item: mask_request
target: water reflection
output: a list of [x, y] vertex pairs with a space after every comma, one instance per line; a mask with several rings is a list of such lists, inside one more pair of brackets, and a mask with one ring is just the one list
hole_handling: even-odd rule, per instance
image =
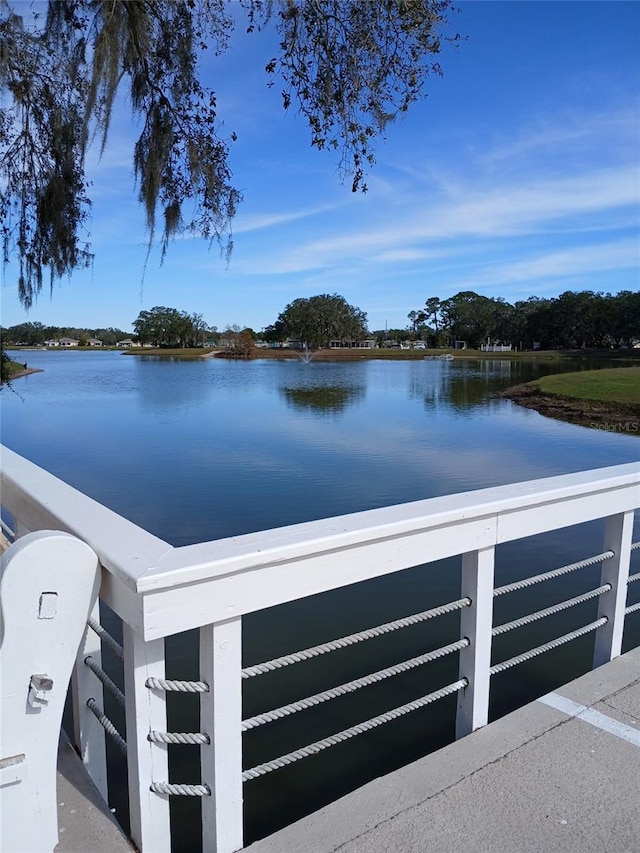
[[347, 407], [364, 398], [365, 390], [363, 386], [334, 385], [330, 386], [308, 387], [284, 387], [279, 389], [287, 403], [294, 408], [304, 410], [310, 410], [316, 413], [326, 415], [335, 415], [344, 411]]
[[411, 375], [409, 393], [414, 397], [422, 399], [426, 409], [431, 412], [444, 408], [468, 414], [476, 406], [486, 407], [490, 393], [521, 380], [512, 380], [512, 363], [502, 360], [498, 363], [482, 362], [478, 364], [469, 362], [447, 362], [429, 361]]
[[[134, 364], [140, 380], [135, 385], [140, 404], [151, 409], [155, 412], [167, 416], [174, 409], [184, 410], [201, 404], [210, 391], [206, 378], [206, 365], [203, 360], [183, 360], [169, 357], [151, 356], [127, 356]], [[157, 381], [158, 369], [162, 369], [163, 379], [162, 383]]]
[[500, 392], [511, 386], [531, 381], [549, 374], [589, 369], [604, 366], [602, 359], [590, 359], [535, 361], [499, 359], [475, 360], [460, 359], [452, 361], [429, 360], [423, 363], [414, 363], [409, 378], [409, 395], [422, 400], [427, 411], [431, 412], [449, 409], [466, 416], [478, 408], [485, 410], [495, 402]]

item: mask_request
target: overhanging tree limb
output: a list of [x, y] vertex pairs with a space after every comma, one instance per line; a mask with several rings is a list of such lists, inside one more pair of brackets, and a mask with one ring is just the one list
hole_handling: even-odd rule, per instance
[[[121, 85], [128, 84], [132, 115], [141, 120], [142, 131], [134, 147], [133, 165], [151, 247], [158, 220], [162, 220], [161, 256], [176, 233], [186, 231], [218, 243], [224, 252], [231, 252], [231, 222], [242, 196], [233, 185], [228, 159], [233, 135], [223, 137], [217, 115], [215, 95], [198, 77], [197, 64], [203, 50], [224, 51], [234, 24], [230, 0], [51, 0], [43, 16], [12, 0], [0, 0], [0, 219], [4, 261], [18, 260], [20, 300], [28, 308], [42, 288], [45, 272], [53, 281], [92, 261], [87, 230], [90, 205], [84, 158], [92, 138], [98, 137], [102, 151], [107, 145], [116, 95]], [[439, 53], [451, 0], [239, 0], [251, 32], [273, 25], [280, 35], [280, 55], [268, 62], [266, 72], [282, 78], [284, 108], [295, 103], [310, 127], [313, 147], [335, 149], [343, 178], [350, 176], [353, 190], [365, 188], [365, 172], [374, 162], [373, 144], [393, 118], [422, 95], [427, 75], [441, 72], [435, 58]]]

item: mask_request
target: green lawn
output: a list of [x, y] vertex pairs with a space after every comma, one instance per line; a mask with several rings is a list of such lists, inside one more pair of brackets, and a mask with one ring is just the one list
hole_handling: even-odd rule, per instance
[[535, 383], [543, 393], [577, 399], [632, 405], [640, 404], [640, 367], [629, 367], [576, 372], [546, 376]]
[[23, 370], [24, 370], [24, 365], [8, 358], [3, 360], [2, 375], [2, 381], [10, 381], [13, 376]]

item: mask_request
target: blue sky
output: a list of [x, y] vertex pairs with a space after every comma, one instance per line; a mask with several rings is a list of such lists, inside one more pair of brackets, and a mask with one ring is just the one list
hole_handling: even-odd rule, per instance
[[370, 329], [407, 327], [407, 314], [432, 296], [446, 298], [464, 289], [513, 302], [534, 295], [547, 298], [568, 290], [620, 291], [640, 289], [640, 2], [515, 2], [462, 2], [453, 27], [468, 38], [456, 51], [445, 46], [440, 57], [445, 76], [428, 82], [428, 97], [387, 130], [387, 139], [377, 145], [377, 164], [368, 176], [368, 194], [353, 194], [336, 173], [335, 155], [310, 149], [308, 129], [293, 108], [284, 114], [277, 85], [268, 90], [263, 66], [276, 53], [273, 33], [245, 35], [240, 27], [226, 56], [208, 62], [206, 77], [218, 94], [219, 118], [239, 136], [230, 156], [236, 185], [245, 196], [233, 226], [234, 252], [228, 264], [202, 240], [181, 239], [172, 244], [162, 267], [154, 251], [142, 281], [146, 244], [143, 213], [136, 200], [131, 167], [133, 133], [122, 110], [116, 118], [108, 149], [101, 161], [90, 157], [93, 205], [90, 240], [95, 254], [94, 266], [44, 291], [28, 315], [17, 300], [14, 268], [6, 271], [2, 287], [3, 326], [29, 321], [91, 328], [113, 326], [129, 331], [139, 312], [159, 304], [202, 314], [211, 325], [239, 324], [261, 330], [294, 298], [337, 292], [367, 313]]

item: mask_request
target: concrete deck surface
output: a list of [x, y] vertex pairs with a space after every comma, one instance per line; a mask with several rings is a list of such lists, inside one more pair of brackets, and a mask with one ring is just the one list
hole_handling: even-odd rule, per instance
[[513, 713], [419, 761], [371, 783], [273, 835], [246, 848], [249, 853], [428, 853], [640, 853], [640, 649], [636, 649]]
[[101, 796], [86, 772], [79, 757], [63, 732], [59, 745], [57, 790], [58, 802], [59, 842], [55, 849], [56, 853], [132, 853], [135, 849], [126, 837], [103, 801]]

